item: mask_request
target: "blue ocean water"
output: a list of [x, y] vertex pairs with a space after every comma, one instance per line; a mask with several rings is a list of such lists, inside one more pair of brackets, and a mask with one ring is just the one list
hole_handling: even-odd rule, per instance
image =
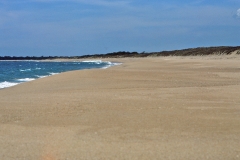
[[75, 70], [89, 69], [98, 68], [107, 68], [114, 65], [117, 65], [117, 63], [106, 62], [99, 60], [95, 61], [91, 61], [71, 62], [53, 62], [31, 61], [0, 61], [0, 88], [4, 88], [13, 86], [24, 82], [31, 81], [36, 79], [45, 77], [63, 72]]

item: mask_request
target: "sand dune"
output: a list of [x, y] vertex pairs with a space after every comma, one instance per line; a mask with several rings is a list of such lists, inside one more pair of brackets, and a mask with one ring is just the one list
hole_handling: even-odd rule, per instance
[[240, 159], [240, 59], [238, 55], [232, 56], [180, 57], [135, 58], [109, 59], [108, 60], [121, 62], [124, 64], [106, 69], [97, 69], [67, 72], [25, 83], [9, 88], [0, 90], [0, 160], [16, 159], [21, 160], [34, 160], [115, 159], [128, 159], [132, 160], [147, 159], [180, 159], [184, 160], [205, 159], [223, 160], [230, 159]]

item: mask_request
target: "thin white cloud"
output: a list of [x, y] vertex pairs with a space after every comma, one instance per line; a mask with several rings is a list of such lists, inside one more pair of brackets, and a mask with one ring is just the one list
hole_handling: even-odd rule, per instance
[[239, 19], [240, 17], [240, 8], [238, 9], [236, 14]]

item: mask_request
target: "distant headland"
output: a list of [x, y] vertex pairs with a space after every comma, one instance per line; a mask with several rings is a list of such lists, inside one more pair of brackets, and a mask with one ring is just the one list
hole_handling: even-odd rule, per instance
[[0, 60], [42, 60], [61, 59], [75, 59], [94, 58], [116, 58], [135, 57], [150, 57], [169, 56], [197, 56], [216, 55], [226, 55], [235, 54], [240, 55], [240, 46], [221, 46], [217, 47], [203, 47], [193, 48], [178, 50], [167, 51], [153, 52], [140, 52], [142, 53], [135, 52], [121, 51], [104, 54], [85, 55], [81, 56], [43, 56], [39, 57], [31, 56], [22, 57], [10, 56], [0, 56]]

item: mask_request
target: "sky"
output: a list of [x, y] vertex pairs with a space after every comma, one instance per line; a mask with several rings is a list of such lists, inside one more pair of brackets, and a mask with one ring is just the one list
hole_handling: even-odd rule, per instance
[[78, 56], [92, 54], [102, 54], [120, 51], [125, 51], [150, 52], [200, 47], [217, 46], [240, 46], [240, 0], [139, 0], [0, 0], [0, 56]]

